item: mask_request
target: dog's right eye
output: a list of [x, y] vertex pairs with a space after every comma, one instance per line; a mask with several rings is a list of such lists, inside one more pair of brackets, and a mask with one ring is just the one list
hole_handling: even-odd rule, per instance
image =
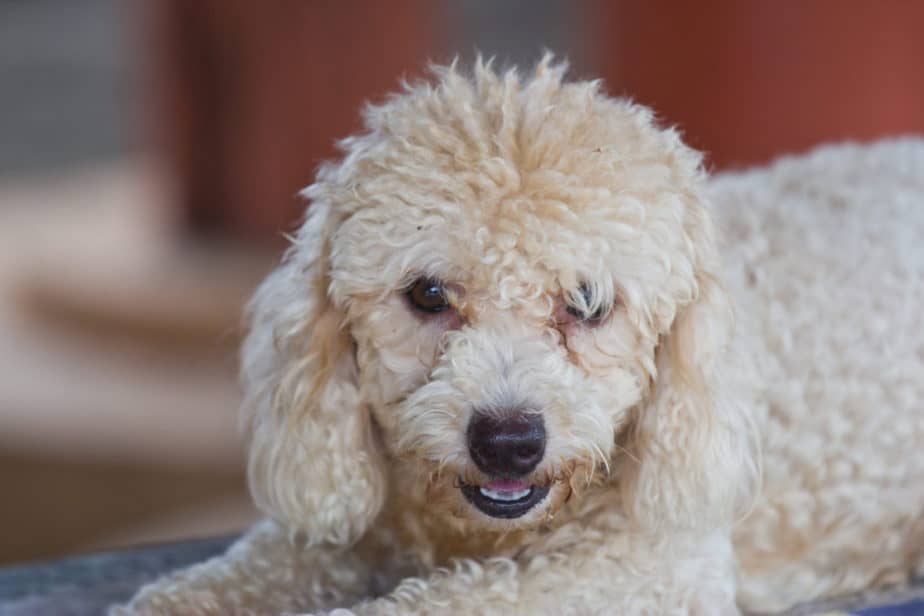
[[428, 278], [420, 278], [407, 290], [407, 296], [413, 307], [423, 312], [430, 313], [438, 313], [448, 308], [449, 304], [446, 298], [443, 284], [438, 281]]
[[[591, 325], [597, 325], [605, 318], [609, 311], [609, 307], [601, 305], [591, 312], [586, 312], [580, 307], [569, 303], [565, 308], [568, 314], [579, 321]], [[589, 306], [592, 301], [592, 292], [590, 287], [586, 284], [582, 284], [578, 291], [584, 306]]]

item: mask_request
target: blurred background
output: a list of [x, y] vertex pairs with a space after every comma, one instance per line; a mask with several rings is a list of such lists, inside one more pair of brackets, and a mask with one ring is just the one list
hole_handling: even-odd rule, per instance
[[312, 2], [305, 0], [0, 0], [0, 565], [104, 548], [237, 531], [256, 518], [247, 496], [235, 416], [239, 397], [234, 375], [242, 303], [276, 259], [303, 207], [294, 194], [309, 182], [319, 161], [333, 154], [333, 141], [357, 128], [359, 106], [398, 86], [400, 78], [424, 75], [427, 62], [473, 57], [475, 48], [507, 64], [532, 65], [546, 48], [570, 60], [574, 77], [602, 77], [609, 93], [628, 95], [654, 107], [665, 123], [678, 125], [715, 171], [750, 166], [824, 142], [924, 132], [924, 3], [912, 1], [807, 0], [797, 3], [715, 1], [691, 4], [664, 0], [431, 0]]

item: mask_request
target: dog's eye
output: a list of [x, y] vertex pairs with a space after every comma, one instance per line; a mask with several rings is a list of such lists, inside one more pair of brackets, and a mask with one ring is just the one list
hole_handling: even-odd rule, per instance
[[445, 295], [445, 290], [441, 282], [428, 278], [420, 278], [407, 290], [407, 296], [412, 305], [417, 309], [429, 313], [438, 313], [450, 307]]
[[576, 306], [569, 303], [566, 308], [567, 312], [576, 319], [592, 324], [599, 323], [608, 313], [609, 306], [599, 304], [593, 312], [588, 312], [586, 308], [592, 305], [593, 299], [592, 291], [588, 285], [582, 284], [578, 291], [583, 301], [583, 306]]

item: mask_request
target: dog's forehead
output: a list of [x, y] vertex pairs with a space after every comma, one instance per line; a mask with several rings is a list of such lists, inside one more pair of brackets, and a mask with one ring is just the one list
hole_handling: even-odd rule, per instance
[[[565, 177], [541, 172], [537, 182], [525, 181], [507, 191], [489, 195], [488, 191], [435, 194], [404, 183], [401, 194], [380, 192], [374, 203], [355, 212], [337, 233], [336, 252], [343, 279], [352, 279], [358, 292], [366, 277], [364, 292], [399, 287], [414, 276], [423, 274], [465, 287], [468, 292], [489, 299], [503, 298], [503, 303], [534, 299], [561, 289], [573, 289], [586, 280], [612, 279], [622, 287], [653, 285], [672, 268], [670, 245], [683, 241], [678, 225], [687, 206], [678, 193], [667, 189], [649, 190], [634, 177], [636, 184], [615, 182], [610, 185], [583, 183], [580, 176]], [[652, 171], [639, 168], [641, 175]]]
[[[557, 283], [570, 287], [580, 277], [606, 276], [612, 269], [611, 257], [622, 249], [630, 248], [623, 232], [635, 224], [619, 215], [614, 205], [603, 200], [596, 203], [570, 203], [559, 196], [553, 199], [527, 194], [515, 194], [501, 199], [491, 207], [462, 205], [441, 224], [434, 225], [432, 232], [451, 247], [456, 259], [465, 263], [473, 283], [482, 288], [508, 284], [512, 293], [516, 282], [534, 282], [546, 288]], [[523, 284], [522, 293], [531, 294], [530, 284]]]
[[[683, 229], [691, 207], [698, 208], [699, 156], [683, 146], [675, 132], [658, 130], [647, 111], [623, 102], [606, 99], [587, 85], [563, 86], [530, 120], [527, 96], [517, 100], [522, 112], [512, 125], [496, 105], [464, 107], [469, 122], [460, 122], [453, 104], [413, 105], [431, 96], [422, 94], [395, 99], [372, 114], [370, 133], [347, 142], [348, 157], [324, 173], [315, 193], [332, 202], [344, 221], [335, 234], [334, 266], [350, 269], [355, 289], [381, 290], [408, 282], [415, 275], [423, 274], [485, 290], [506, 288], [505, 293], [531, 297], [558, 287], [572, 289], [584, 278], [611, 277], [624, 285], [631, 277], [653, 289], [672, 271], [685, 268], [670, 261], [688, 257], [690, 241]], [[446, 105], [454, 114], [440, 112]]]

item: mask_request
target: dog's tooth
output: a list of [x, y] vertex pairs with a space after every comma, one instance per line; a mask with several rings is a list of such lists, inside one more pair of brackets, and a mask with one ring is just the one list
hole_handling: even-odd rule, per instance
[[514, 501], [522, 499], [529, 495], [531, 488], [529, 488], [515, 492], [500, 492], [487, 489], [483, 487], [479, 489], [479, 490], [482, 495], [492, 500], [501, 501]]

